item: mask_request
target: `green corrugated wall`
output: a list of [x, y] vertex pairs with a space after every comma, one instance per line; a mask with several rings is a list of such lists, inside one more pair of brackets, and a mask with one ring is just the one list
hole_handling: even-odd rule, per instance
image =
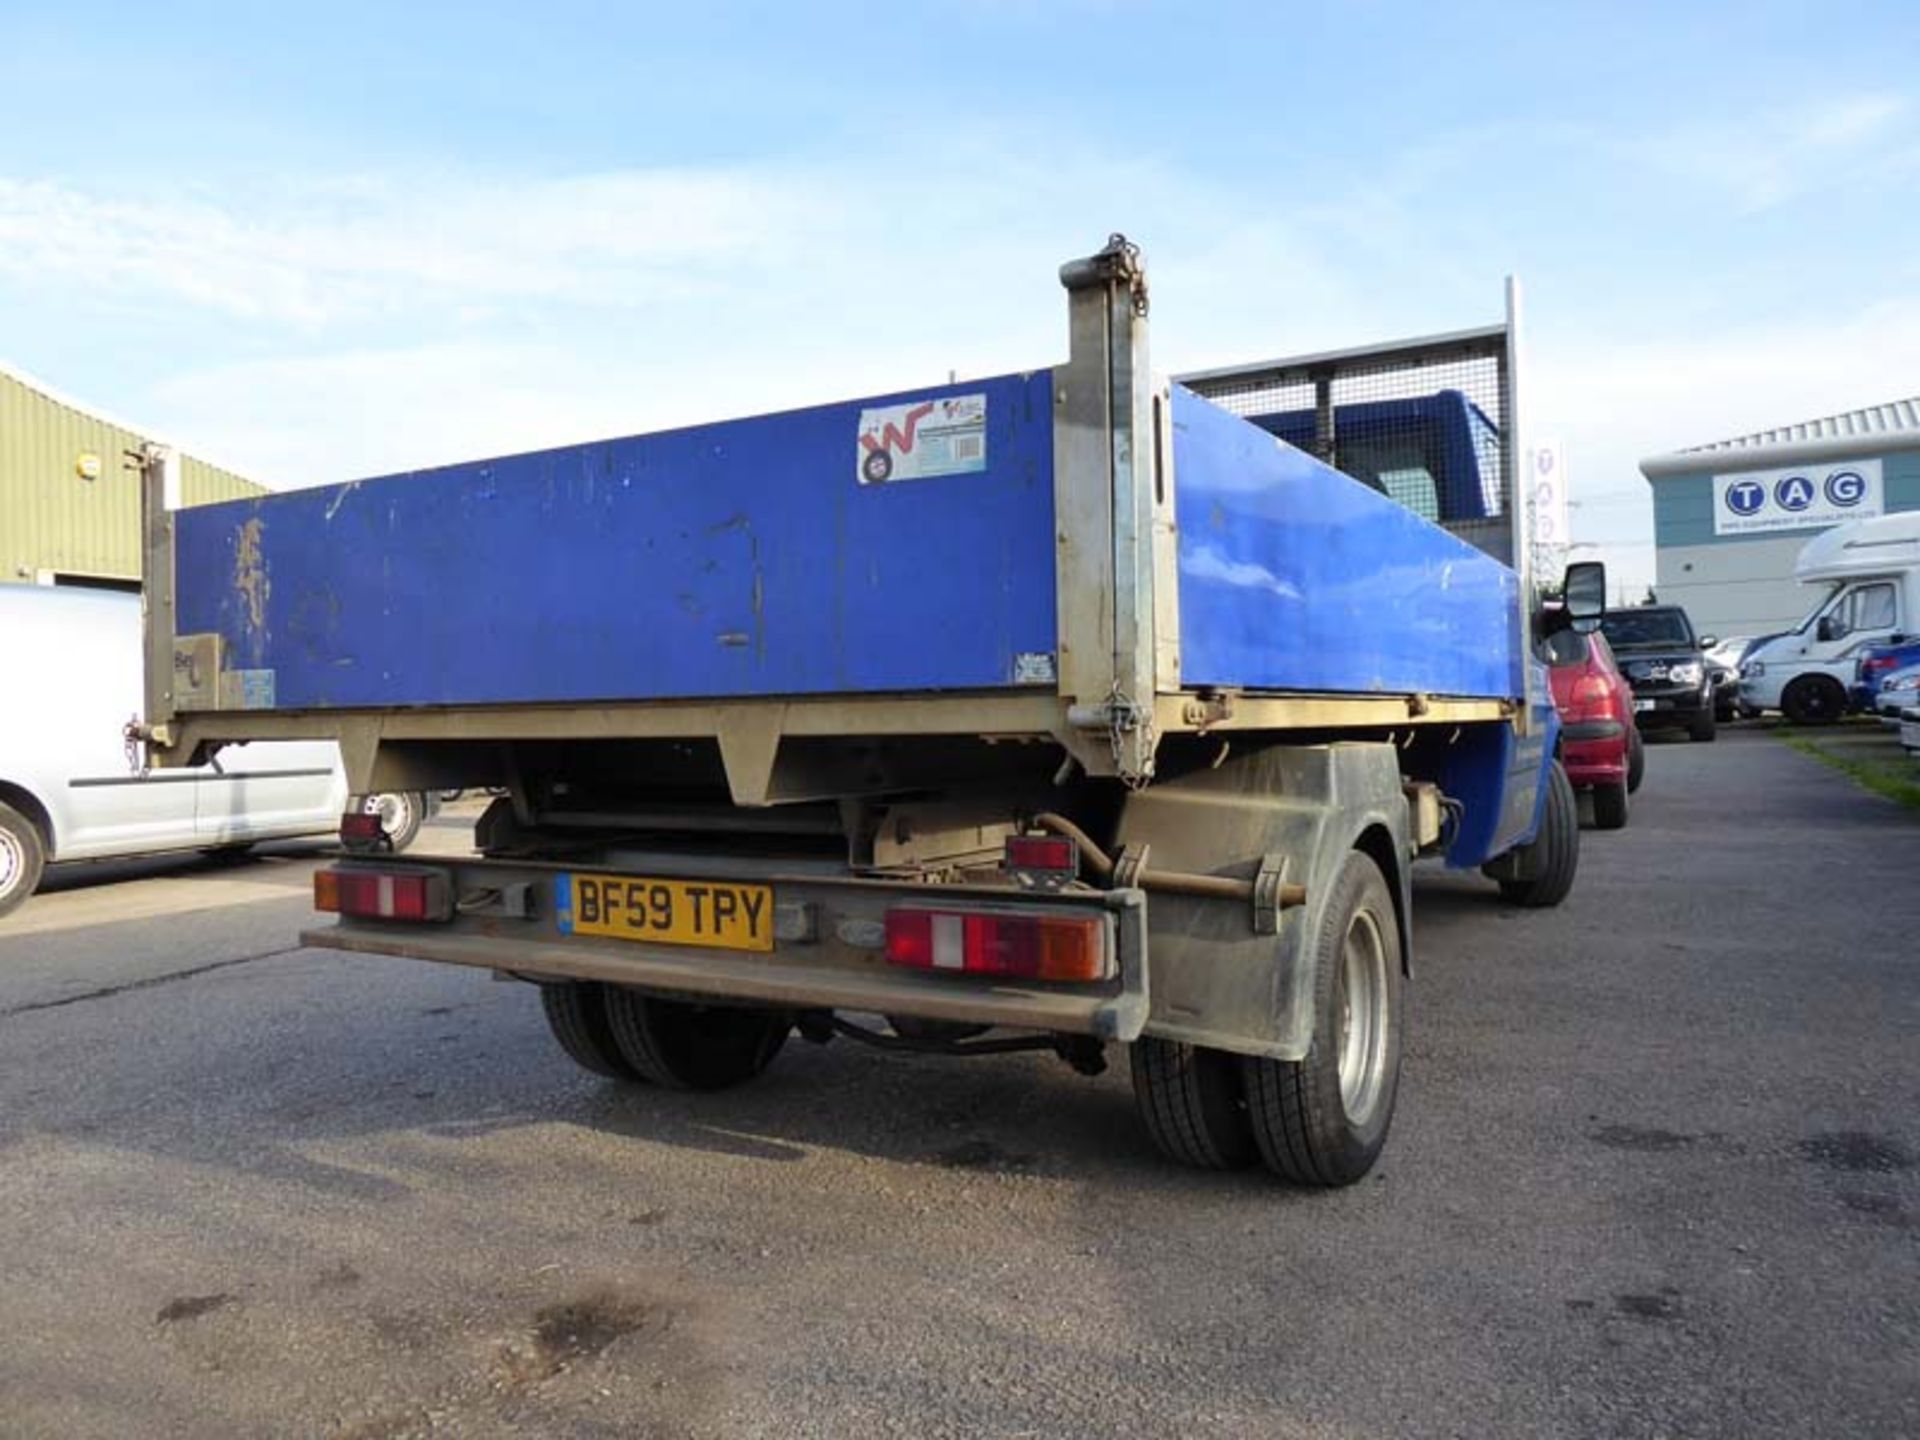
[[[125, 467], [125, 453], [151, 438], [114, 425], [49, 396], [0, 370], [0, 583], [33, 581], [42, 571], [77, 577], [130, 580], [140, 577], [138, 475]], [[262, 493], [263, 487], [196, 458], [177, 456], [183, 504], [201, 504]], [[84, 453], [99, 457], [100, 477], [87, 481], [76, 470], [77, 461]]]

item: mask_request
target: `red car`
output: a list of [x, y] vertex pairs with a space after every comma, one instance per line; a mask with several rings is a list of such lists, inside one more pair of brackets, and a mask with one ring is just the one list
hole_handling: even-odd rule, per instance
[[1629, 793], [1638, 788], [1643, 762], [1641, 743], [1633, 718], [1632, 689], [1620, 670], [1602, 634], [1581, 635], [1567, 629], [1552, 635], [1546, 646], [1553, 700], [1561, 718], [1561, 759], [1574, 788], [1592, 791], [1595, 825], [1602, 829], [1619, 829], [1627, 823]]

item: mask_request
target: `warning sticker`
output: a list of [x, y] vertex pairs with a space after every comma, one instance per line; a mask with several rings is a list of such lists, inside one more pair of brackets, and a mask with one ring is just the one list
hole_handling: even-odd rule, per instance
[[972, 394], [864, 410], [860, 414], [857, 462], [857, 477], [863, 486], [986, 470], [986, 395]]

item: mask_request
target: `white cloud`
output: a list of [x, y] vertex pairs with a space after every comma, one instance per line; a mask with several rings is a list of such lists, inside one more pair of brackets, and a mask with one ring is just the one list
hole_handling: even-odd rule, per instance
[[1905, 123], [1913, 109], [1906, 97], [1889, 93], [1870, 93], [1811, 107], [1792, 107], [1733, 124], [1684, 126], [1658, 135], [1631, 138], [1619, 146], [1629, 156], [1686, 181], [1726, 195], [1746, 214], [1767, 210], [1840, 181], [1867, 178], [1896, 158], [1904, 145], [1908, 158], [1903, 168], [1912, 169], [1913, 135]]
[[811, 203], [797, 188], [765, 178], [659, 170], [529, 182], [397, 178], [300, 186], [256, 196], [106, 195], [48, 182], [0, 179], [0, 269], [38, 284], [65, 283], [143, 300], [168, 299], [255, 322], [311, 327], [399, 313], [546, 302], [623, 307], [698, 293], [736, 267], [774, 262], [782, 234], [806, 234]]
[[306, 184], [248, 199], [123, 200], [66, 187], [0, 180], [0, 268], [107, 306], [165, 305], [194, 321], [197, 344], [148, 358], [144, 395], [116, 401], [274, 484], [300, 484], [681, 424], [1052, 363], [1065, 355], [1065, 300], [1054, 273], [1059, 262], [1097, 247], [1115, 223], [1148, 232], [1156, 296], [1156, 363], [1181, 368], [1335, 343], [1389, 322], [1386, 292], [1345, 278], [1322, 234], [1341, 217], [1329, 204], [1298, 224], [1280, 220], [1273, 199], [1191, 182], [1146, 156], [1054, 155], [1044, 161], [978, 142], [942, 150], [937, 167], [881, 161], [810, 171], [612, 174], [515, 187], [499, 180], [446, 178], [409, 188], [395, 180]]

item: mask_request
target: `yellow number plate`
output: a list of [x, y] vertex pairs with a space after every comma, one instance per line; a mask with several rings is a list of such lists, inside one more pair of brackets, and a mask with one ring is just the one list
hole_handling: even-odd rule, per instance
[[562, 874], [556, 878], [556, 919], [561, 934], [604, 936], [644, 942], [763, 952], [773, 950], [773, 897], [771, 887], [716, 881], [694, 881], [597, 874]]

